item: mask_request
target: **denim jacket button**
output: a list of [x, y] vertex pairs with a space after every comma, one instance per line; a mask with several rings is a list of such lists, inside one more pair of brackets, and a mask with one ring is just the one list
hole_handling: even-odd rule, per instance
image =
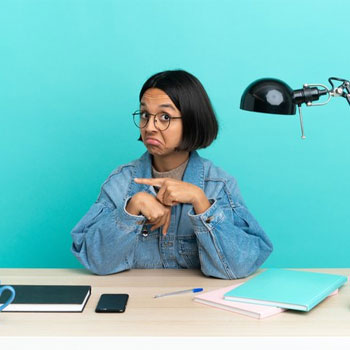
[[207, 218], [205, 222], [208, 223], [210, 223], [214, 218], [215, 217], [211, 216]]
[[141, 234], [142, 232], [143, 237], [147, 237], [149, 234], [148, 230], [146, 226], [145, 225], [142, 229]]

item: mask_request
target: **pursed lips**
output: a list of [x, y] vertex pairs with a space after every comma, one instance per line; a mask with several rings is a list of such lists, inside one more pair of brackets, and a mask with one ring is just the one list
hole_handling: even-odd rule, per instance
[[161, 143], [160, 141], [154, 138], [146, 138], [145, 143], [151, 145], [160, 145]]

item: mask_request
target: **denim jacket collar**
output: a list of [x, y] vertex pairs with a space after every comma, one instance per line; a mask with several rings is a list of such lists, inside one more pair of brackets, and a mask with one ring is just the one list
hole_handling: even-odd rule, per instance
[[203, 190], [204, 190], [204, 167], [203, 163], [201, 159], [196, 151], [194, 151], [190, 153], [190, 158], [183, 177], [183, 181], [186, 182], [191, 183], [197, 186]]

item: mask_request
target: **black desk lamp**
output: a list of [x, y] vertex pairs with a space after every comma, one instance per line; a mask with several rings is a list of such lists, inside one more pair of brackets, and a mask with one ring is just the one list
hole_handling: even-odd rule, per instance
[[[277, 79], [267, 78], [257, 80], [250, 84], [245, 90], [241, 98], [240, 108], [249, 111], [276, 114], [292, 115], [296, 113], [296, 106], [298, 106], [302, 137], [305, 138], [301, 108], [301, 104], [304, 103], [308, 106], [318, 106], [327, 104], [332, 97], [344, 97], [350, 105], [350, 82], [347, 80], [331, 77], [328, 80], [333, 89], [329, 89], [324, 84], [304, 84], [302, 89], [297, 90], [293, 90], [285, 83]], [[324, 95], [328, 95], [328, 99], [324, 102], [320, 103], [312, 103]], [[341, 82], [342, 83], [336, 88], [333, 81]]]

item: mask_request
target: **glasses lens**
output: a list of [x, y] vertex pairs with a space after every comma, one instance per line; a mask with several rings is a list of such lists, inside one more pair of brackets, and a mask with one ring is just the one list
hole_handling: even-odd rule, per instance
[[148, 117], [143, 114], [145, 113], [138, 112], [134, 112], [133, 115], [134, 124], [139, 128], [142, 128], [146, 126], [148, 121]]
[[167, 114], [163, 113], [158, 113], [155, 120], [155, 126], [161, 131], [162, 131], [166, 130], [169, 126], [171, 118]]

